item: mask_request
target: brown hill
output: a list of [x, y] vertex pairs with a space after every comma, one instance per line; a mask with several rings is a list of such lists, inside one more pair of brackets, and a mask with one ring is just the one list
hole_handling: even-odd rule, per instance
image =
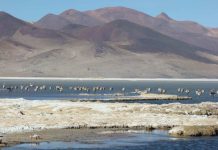
[[64, 12], [60, 14], [60, 16], [66, 19], [72, 23], [73, 24], [78, 24], [86, 26], [95, 26], [103, 23], [97, 19], [82, 12], [76, 10], [70, 9], [71, 10], [64, 11]]
[[157, 18], [162, 19], [168, 21], [172, 21], [173, 19], [169, 17], [166, 13], [163, 12], [156, 17]]
[[[212, 51], [179, 41], [154, 30], [148, 27], [144, 26], [125, 20], [118, 20], [92, 27], [70, 23], [64, 19], [63, 24], [62, 22], [56, 26], [49, 25], [50, 21], [45, 23], [46, 27], [42, 27], [26, 23], [9, 15], [0, 22], [2, 29], [9, 31], [0, 41], [0, 76], [33, 76], [78, 77], [139, 77], [143, 78], [166, 77], [188, 78], [197, 77], [201, 77], [214, 78], [218, 77], [218, 56], [216, 51]], [[60, 16], [51, 16], [51, 23], [59, 22]], [[163, 23], [170, 19], [163, 16], [162, 20], [159, 18]], [[13, 22], [6, 27], [5, 22]], [[153, 20], [157, 20], [157, 18], [146, 16]], [[19, 22], [14, 28], [13, 24]], [[195, 35], [197, 33], [188, 33]]]
[[4, 12], [0, 12], [0, 39], [2, 38], [6, 38], [12, 36], [16, 31], [18, 29], [23, 26], [27, 24], [27, 23], [10, 15]]
[[178, 21], [174, 20], [164, 13], [162, 13], [156, 17], [153, 17], [141, 12], [131, 9], [123, 7], [108, 7], [106, 8], [105, 8], [84, 12], [88, 15], [98, 19], [99, 20], [106, 22], [110, 22], [116, 20], [123, 19], [144, 26], [148, 27], [154, 30], [182, 41], [207, 49], [213, 50], [217, 50], [216, 48], [218, 45], [217, 41], [218, 41], [217, 35], [215, 31], [205, 27], [197, 23], [190, 21]]
[[[122, 19], [123, 20], [127, 20], [134, 23], [147, 27], [171, 37], [203, 48], [212, 50], [217, 51], [218, 41], [218, 37], [217, 30], [213, 29], [207, 28], [197, 23], [190, 21], [177, 21], [171, 18], [166, 14], [162, 13], [156, 17], [153, 17], [141, 12], [131, 9], [123, 7], [108, 7], [95, 10], [83, 12], [71, 9], [64, 12], [59, 15], [46, 16], [36, 23], [41, 27], [45, 27], [49, 29], [58, 29], [62, 28], [66, 25], [70, 26], [68, 20], [72, 24], [78, 24], [86, 26], [92, 26], [101, 25], [113, 21]], [[69, 32], [71, 30], [66, 30]]]
[[180, 41], [174, 39], [164, 35], [149, 28], [141, 26], [137, 24], [124, 20], [118, 20], [99, 26], [90, 28], [86, 28], [77, 33], [77, 36], [83, 39], [86, 39], [90, 41], [93, 41], [99, 44], [99, 43], [106, 42], [113, 42], [117, 44], [118, 46], [133, 52], [142, 53], [147, 53], [145, 52], [154, 53], [164, 53], [175, 54], [184, 57], [197, 60], [198, 61], [205, 61], [210, 62], [204, 58], [203, 58], [197, 54], [198, 51], [207, 53], [218, 54], [214, 52], [197, 47]]
[[131, 22], [152, 28], [156, 30], [161, 26], [166, 27], [164, 28], [169, 29], [172, 31], [182, 32], [201, 33], [206, 33], [208, 29], [194, 22], [188, 21], [176, 21], [170, 18], [167, 14], [163, 13], [162, 13], [156, 17], [153, 17], [141, 12], [137, 11], [133, 9], [122, 7], [105, 7], [107, 8], [103, 8], [91, 11], [86, 11], [85, 13], [90, 16], [94, 17], [105, 22], [109, 22], [120, 19], [127, 20]]
[[66, 19], [65, 18], [58, 15], [50, 14], [49, 14], [45, 16], [35, 23], [34, 24], [39, 27], [48, 29], [59, 30], [71, 24], [71, 22]]

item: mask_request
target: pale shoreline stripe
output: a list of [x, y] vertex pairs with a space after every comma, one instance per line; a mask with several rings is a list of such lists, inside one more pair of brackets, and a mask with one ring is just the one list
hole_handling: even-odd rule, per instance
[[67, 78], [45, 77], [0, 77], [0, 80], [31, 80], [78, 80], [85, 81], [89, 80], [98, 81], [218, 81], [218, 79], [199, 78]]

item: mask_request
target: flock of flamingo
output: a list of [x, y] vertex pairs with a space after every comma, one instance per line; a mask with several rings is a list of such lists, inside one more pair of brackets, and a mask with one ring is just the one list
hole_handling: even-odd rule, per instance
[[[30, 83], [26, 85], [6, 85], [4, 82], [2, 85], [2, 88], [0, 88], [0, 91], [5, 91], [12, 92], [17, 90], [24, 91], [31, 91], [35, 92], [42, 91], [53, 91], [62, 92], [67, 89], [62, 85], [55, 85], [51, 86], [41, 85], [35, 85], [32, 83]], [[83, 92], [87, 92], [87, 93], [91, 92], [104, 91], [113, 91], [114, 89], [113, 87], [95, 86], [91, 87], [81, 86], [69, 86], [68, 89], [74, 91]], [[192, 92], [194, 92], [197, 96], [201, 96], [202, 94], [207, 93], [212, 96], [218, 95], [218, 90], [214, 89], [210, 89], [210, 90], [206, 92], [204, 89], [197, 89], [193, 90], [185, 88], [178, 88], [177, 91], [178, 94], [184, 94], [188, 95]], [[166, 94], [167, 92], [167, 90], [159, 87], [160, 88], [155, 89], [149, 88], [145, 88], [144, 90], [134, 89], [134, 92], [137, 93], [141, 93], [141, 92], [145, 93], [149, 93], [154, 92], [152, 93]], [[125, 92], [126, 90], [126, 88], [124, 87], [119, 90], [121, 92]]]

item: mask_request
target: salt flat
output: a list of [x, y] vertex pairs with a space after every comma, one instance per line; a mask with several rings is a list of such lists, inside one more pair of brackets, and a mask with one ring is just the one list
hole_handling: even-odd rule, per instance
[[4, 99], [0, 99], [0, 133], [10, 133], [21, 132], [50, 129], [77, 128], [113, 128], [111, 127], [119, 128], [126, 127], [130, 128], [139, 127], [149, 128], [151, 127], [156, 129], [163, 128], [171, 128], [175, 126], [218, 126], [218, 103], [207, 102], [199, 104], [182, 104], [178, 103], [158, 105], [156, 104], [138, 104], [134, 103], [130, 104], [126, 103], [112, 103], [90, 102], [74, 102], [61, 100], [49, 100], [51, 101], [44, 100], [40, 101], [36, 100], [14, 99], [15, 100]]

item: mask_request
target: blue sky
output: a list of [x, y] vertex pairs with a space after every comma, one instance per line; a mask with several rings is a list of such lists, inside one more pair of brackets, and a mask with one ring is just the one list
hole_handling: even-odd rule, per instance
[[139, 10], [144, 12], [150, 15], [155, 16], [162, 12], [166, 13], [171, 17], [177, 20], [192, 20], [209, 27], [218, 27], [218, 12], [217, 8], [218, 4], [218, 0], [0, 0], [0, 11], [5, 11], [21, 19], [29, 21], [35, 21], [39, 19], [43, 16], [49, 13], [59, 14], [65, 10], [71, 8], [83, 11], [84, 10], [90, 10], [99, 8], [103, 7], [114, 6], [123, 6]]

